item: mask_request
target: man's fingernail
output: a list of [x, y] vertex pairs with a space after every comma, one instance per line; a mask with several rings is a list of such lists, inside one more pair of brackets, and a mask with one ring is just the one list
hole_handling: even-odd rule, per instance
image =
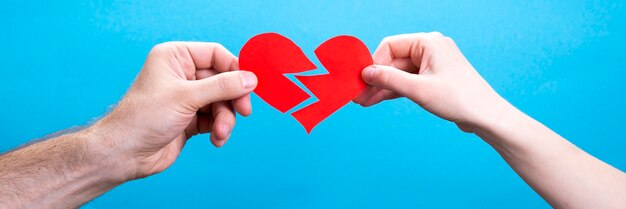
[[257, 78], [254, 73], [245, 71], [242, 71], [242, 73], [240, 75], [243, 88], [248, 89], [253, 87], [256, 86], [257, 82]]
[[374, 74], [377, 69], [374, 65], [366, 67], [363, 71], [363, 79], [368, 82], [371, 82], [373, 79]]
[[222, 128], [221, 128], [224, 135], [223, 136], [221, 139], [222, 140], [228, 139], [230, 137], [231, 133], [231, 128], [227, 125], [223, 125]]

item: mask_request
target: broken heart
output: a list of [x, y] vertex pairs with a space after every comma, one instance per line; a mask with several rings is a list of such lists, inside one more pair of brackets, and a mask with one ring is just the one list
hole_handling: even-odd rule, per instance
[[[374, 63], [366, 46], [358, 38], [343, 35], [334, 37], [324, 42], [315, 50], [315, 54], [329, 74], [306, 76], [296, 75], [295, 77], [318, 98], [318, 101], [292, 113], [293, 117], [302, 124], [308, 133], [319, 123], [352, 100], [366, 87], [361, 78], [362, 69]], [[317, 68], [306, 56], [298, 46], [288, 38], [276, 33], [264, 33], [253, 37], [242, 48], [239, 57], [239, 64], [241, 69], [253, 72], [257, 75], [258, 85], [254, 92], [262, 99], [275, 108], [284, 113], [311, 97], [282, 74], [299, 73], [312, 70]]]

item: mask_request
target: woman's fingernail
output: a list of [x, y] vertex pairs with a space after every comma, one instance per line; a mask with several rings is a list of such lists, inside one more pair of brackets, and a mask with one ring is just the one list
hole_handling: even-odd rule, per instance
[[366, 67], [363, 71], [363, 79], [368, 82], [371, 82], [373, 78], [374, 74], [377, 69], [374, 65], [373, 65]]
[[240, 75], [243, 88], [248, 89], [253, 87], [257, 85], [257, 78], [254, 73], [245, 71], [241, 71], [243, 72]]

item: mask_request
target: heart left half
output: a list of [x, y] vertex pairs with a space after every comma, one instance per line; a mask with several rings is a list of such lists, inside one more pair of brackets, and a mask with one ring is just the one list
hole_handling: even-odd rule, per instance
[[[296, 75], [297, 79], [317, 97], [318, 101], [292, 113], [293, 117], [310, 133], [314, 127], [333, 113], [348, 103], [365, 88], [365, 84], [361, 78], [361, 72], [365, 67], [374, 64], [369, 51], [360, 39], [350, 36], [343, 35], [334, 37], [324, 42], [315, 50], [315, 54], [326, 69], [328, 74], [308, 76]], [[265, 33], [254, 36], [242, 48], [239, 55], [239, 64], [241, 69], [253, 72], [257, 75], [258, 85], [254, 92], [263, 100], [281, 112], [286, 112], [311, 97], [307, 93], [283, 75], [303, 72], [313, 70], [317, 68], [293, 41], [277, 33]]]

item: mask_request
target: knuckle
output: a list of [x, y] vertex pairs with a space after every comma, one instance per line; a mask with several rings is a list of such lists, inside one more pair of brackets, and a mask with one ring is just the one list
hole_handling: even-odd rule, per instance
[[221, 76], [217, 77], [217, 83], [219, 90], [223, 92], [227, 92], [232, 90], [234, 86], [228, 77], [224, 76]]
[[406, 35], [408, 36], [412, 39], [419, 40], [424, 39], [426, 35], [426, 33], [422, 32], [417, 32], [419, 33], [414, 33]]
[[219, 108], [217, 111], [216, 115], [221, 118], [222, 122], [224, 122], [230, 126], [232, 126], [231, 127], [235, 125], [236, 117], [234, 113], [227, 107], [223, 107], [225, 108]]
[[222, 54], [226, 53], [230, 54], [230, 50], [229, 52], [222, 44], [214, 42], [208, 42], [207, 45], [213, 52], [213, 53]]
[[208, 45], [215, 48], [225, 48], [222, 44], [214, 42], [209, 42]]
[[381, 42], [381, 43], [385, 44], [386, 43], [391, 43], [396, 41], [405, 39], [410, 38], [415, 34], [397, 34], [399, 35], [388, 36], [383, 38]]
[[181, 48], [182, 46], [177, 42], [164, 42], [156, 45], [151, 49], [150, 54], [153, 55], [158, 55], [169, 54]]
[[156, 45], [152, 48], [151, 53], [158, 53], [169, 50], [173, 44], [172, 42], [164, 42]]
[[427, 33], [419, 32], [421, 33], [417, 33], [411, 34], [412, 39], [417, 43], [413, 49], [416, 53], [417, 52], [416, 50], [428, 49], [431, 48], [432, 36]]
[[422, 37], [427, 33], [422, 32], [418, 32], [416, 33], [408, 34], [415, 37]]
[[446, 35], [445, 39], [447, 42], [453, 44], [451, 45], [456, 45], [455, 41], [450, 37], [447, 37]]
[[390, 83], [390, 74], [387, 70], [383, 69], [378, 69], [373, 76], [376, 78], [378, 78], [378, 80], [381, 85], [388, 86]]
[[447, 42], [446, 37], [447, 36], [445, 36], [439, 32], [431, 32], [427, 38], [427, 44], [430, 49], [431, 49], [443, 46], [441, 45]]
[[429, 35], [436, 37], [444, 37], [444, 36], [441, 32], [437, 31], [432, 31], [434, 32], [430, 32]]
[[392, 41], [393, 37], [394, 36], [386, 36], [388, 37], [384, 37], [381, 42], [383, 44], [390, 43]]
[[423, 38], [422, 44], [423, 48], [430, 51], [430, 50], [434, 50], [436, 47], [436, 41], [434, 37], [430, 36]]

